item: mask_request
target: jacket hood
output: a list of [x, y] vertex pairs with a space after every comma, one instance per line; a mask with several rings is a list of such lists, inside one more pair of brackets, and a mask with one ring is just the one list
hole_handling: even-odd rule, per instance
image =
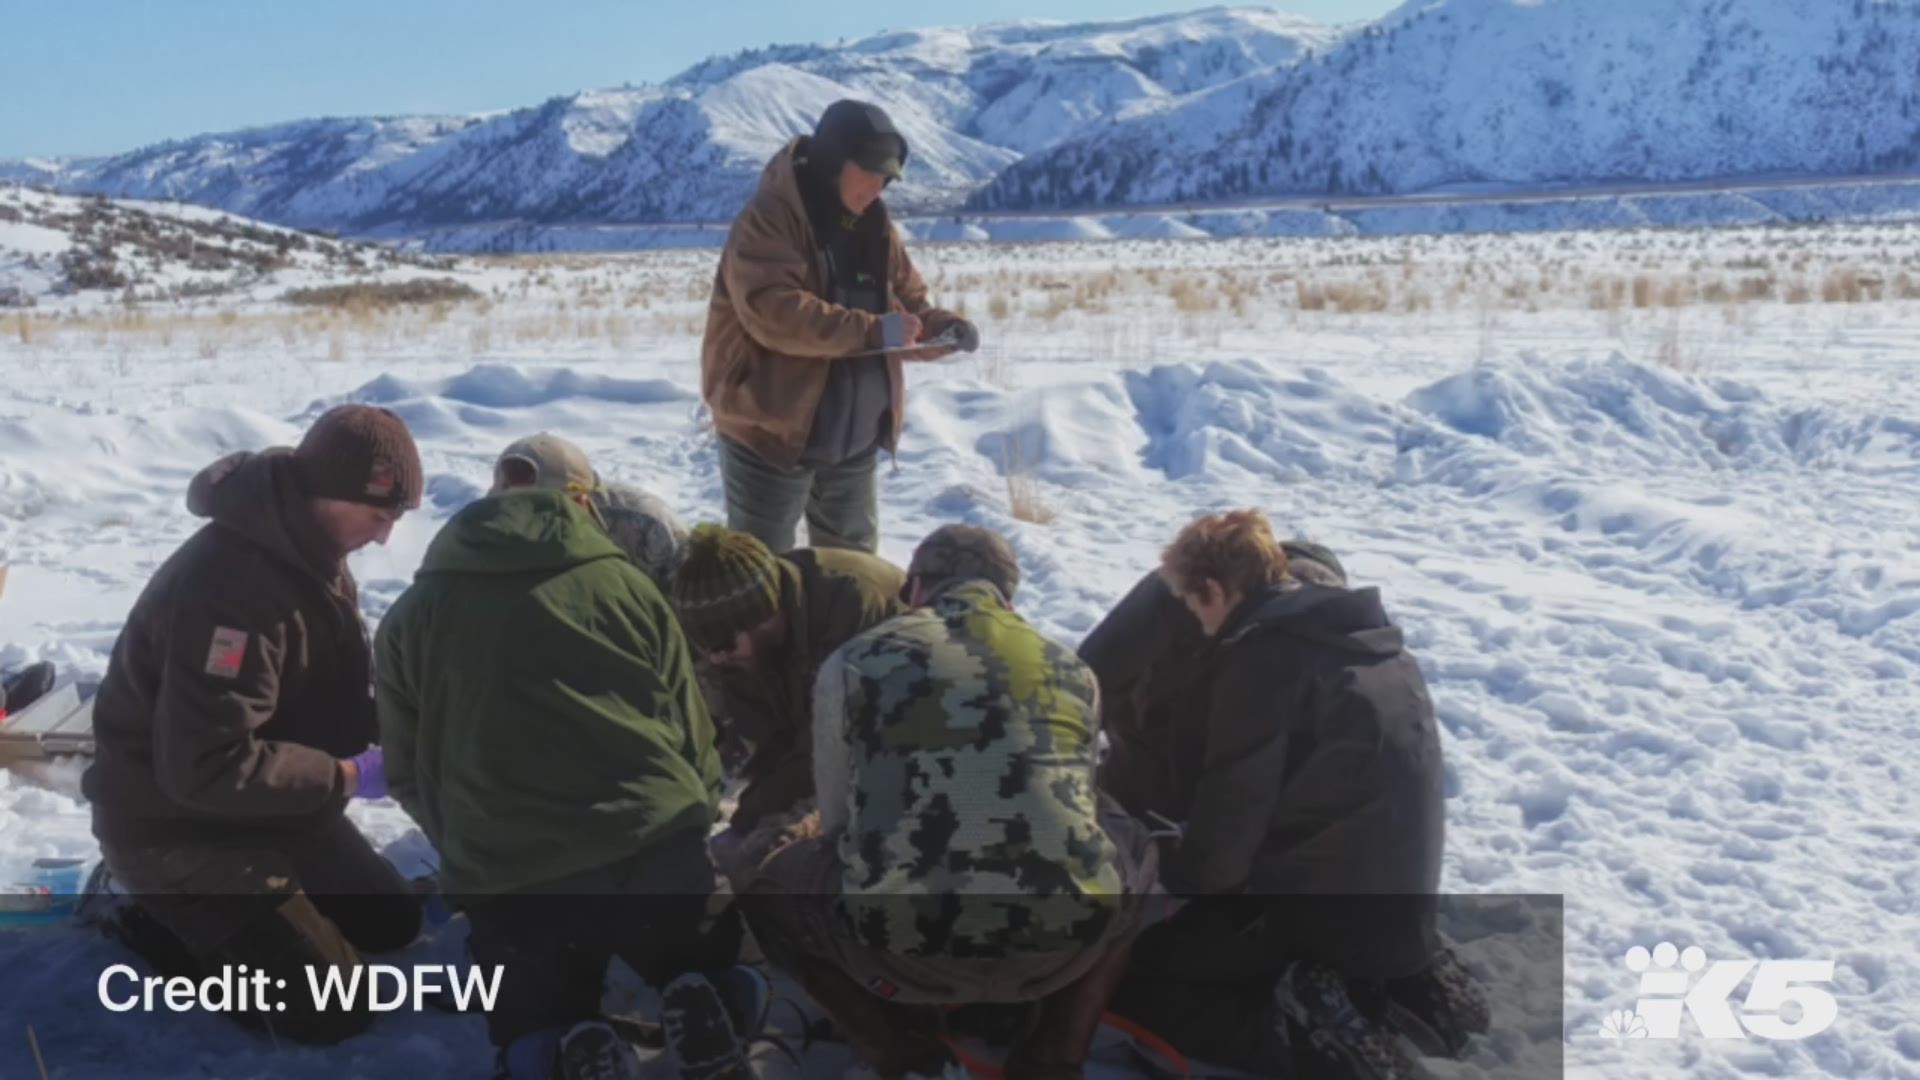
[[885, 111], [877, 105], [853, 100], [842, 100], [831, 105], [822, 116], [811, 137], [810, 153], [813, 167], [820, 176], [830, 179], [837, 177], [844, 162], [857, 156], [862, 149], [881, 140], [891, 140], [896, 146], [899, 163], [904, 166], [910, 158], [910, 148], [906, 139]]
[[1229, 644], [1266, 633], [1283, 633], [1347, 651], [1383, 658], [1399, 655], [1404, 649], [1402, 630], [1392, 624], [1384, 609], [1377, 587], [1352, 590], [1305, 583], [1296, 585], [1270, 587], [1248, 598], [1231, 618], [1222, 640]]
[[[846, 213], [840, 203], [837, 188], [827, 181], [815, 178], [819, 166], [813, 136], [801, 135], [791, 140], [774, 155], [762, 172], [753, 201], [765, 209], [777, 208], [807, 222], [809, 229], [818, 232], [820, 223], [833, 220]], [[876, 199], [856, 221], [865, 228], [877, 220], [883, 227], [892, 224], [883, 195]]]
[[326, 582], [343, 573], [344, 557], [333, 550], [309, 509], [296, 477], [291, 449], [282, 447], [260, 452], [239, 452], [220, 459], [197, 474], [190, 483], [186, 500], [188, 511], [231, 530], [295, 566], [304, 567]]
[[419, 574], [512, 574], [562, 570], [600, 559], [626, 557], [589, 513], [561, 492], [538, 490], [519, 490], [478, 500], [459, 511], [439, 532], [425, 554]]
[[807, 213], [799, 182], [799, 162], [805, 155], [808, 137], [800, 136], [791, 140], [771, 158], [762, 171], [753, 201], [768, 209], [779, 208], [805, 220]]

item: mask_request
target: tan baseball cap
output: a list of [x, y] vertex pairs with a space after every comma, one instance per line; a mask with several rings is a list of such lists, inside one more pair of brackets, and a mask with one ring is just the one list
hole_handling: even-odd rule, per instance
[[500, 454], [494, 469], [494, 483], [489, 495], [498, 495], [509, 488], [505, 466], [512, 461], [523, 462], [532, 469], [532, 488], [591, 494], [600, 488], [599, 479], [583, 450], [568, 440], [545, 432], [515, 441]]

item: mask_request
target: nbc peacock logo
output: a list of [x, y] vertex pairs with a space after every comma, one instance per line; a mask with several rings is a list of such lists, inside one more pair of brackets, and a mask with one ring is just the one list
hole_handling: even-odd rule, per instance
[[1643, 1018], [1636, 1013], [1625, 1009], [1614, 1011], [1607, 1016], [1600, 1027], [1600, 1033], [1603, 1037], [1617, 1039], [1646, 1039], [1650, 1033]]

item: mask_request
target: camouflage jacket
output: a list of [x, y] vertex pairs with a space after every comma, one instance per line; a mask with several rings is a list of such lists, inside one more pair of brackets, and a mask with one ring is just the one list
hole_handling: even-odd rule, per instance
[[1098, 822], [1096, 784], [1097, 689], [1091, 671], [1068, 649], [1049, 641], [1016, 615], [995, 586], [972, 579], [946, 588], [925, 608], [909, 612], [858, 635], [828, 659], [816, 690], [817, 759], [824, 829], [842, 825], [837, 842], [843, 875], [840, 909], [858, 937], [872, 947], [913, 955], [977, 958], [1078, 950], [1100, 939], [1123, 893], [1117, 853]]

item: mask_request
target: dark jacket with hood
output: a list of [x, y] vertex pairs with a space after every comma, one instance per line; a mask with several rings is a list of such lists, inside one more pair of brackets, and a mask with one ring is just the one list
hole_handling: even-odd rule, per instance
[[415, 582], [387, 613], [378, 635], [378, 701], [389, 788], [442, 855], [441, 883], [449, 894], [479, 896], [524, 890], [623, 860], [667, 840], [706, 836], [715, 818], [722, 777], [711, 720], [694, 679], [689, 646], [667, 602], [586, 511], [558, 492], [528, 490], [478, 500], [455, 515], [431, 543]]
[[1438, 888], [1444, 827], [1442, 762], [1433, 711], [1422, 674], [1381, 606], [1378, 590], [1299, 585], [1265, 590], [1247, 599], [1223, 629], [1209, 666], [1204, 745], [1180, 851], [1164, 875], [1180, 891], [1202, 894], [1244, 889], [1260, 893], [1431, 894]]
[[[774, 155], [763, 172], [758, 189], [732, 225], [714, 281], [702, 351], [702, 391], [720, 434], [746, 446], [765, 461], [779, 466], [832, 459], [875, 444], [894, 449], [904, 420], [904, 372], [898, 357], [846, 360], [851, 355], [881, 346], [880, 318], [896, 306], [923, 318], [927, 335], [937, 335], [958, 317], [928, 304], [926, 286], [910, 260], [883, 200], [876, 200], [861, 217], [841, 223], [836, 188], [830, 188], [824, 175], [837, 172], [857, 137], [849, 134], [845, 146], [816, 146], [814, 135], [798, 137]], [[872, 437], [856, 431], [875, 404], [885, 405]], [[884, 385], [885, 402], [873, 391]]]
[[235, 828], [305, 828], [342, 813], [346, 798], [336, 759], [364, 751], [378, 734], [370, 687], [370, 652], [353, 581], [342, 556], [331, 551], [295, 480], [290, 452], [231, 455], [194, 477], [187, 507], [209, 521], [160, 567], [138, 599], [116, 644], [93, 710], [97, 757], [82, 781], [100, 840], [123, 845], [174, 846], [232, 837]]
[[1243, 602], [1211, 644], [1165, 585], [1142, 584], [1081, 650], [1108, 692], [1111, 750], [1101, 780], [1135, 814], [1152, 810], [1186, 825], [1176, 852], [1161, 863], [1168, 890], [1185, 895], [1240, 893], [1321, 900], [1283, 902], [1277, 913], [1297, 939], [1311, 940], [1349, 974], [1379, 977], [1410, 973], [1424, 965], [1434, 949], [1432, 897], [1438, 890], [1444, 837], [1443, 772], [1437, 728], [1422, 674], [1382, 607], [1378, 591], [1293, 583], [1260, 591]]

